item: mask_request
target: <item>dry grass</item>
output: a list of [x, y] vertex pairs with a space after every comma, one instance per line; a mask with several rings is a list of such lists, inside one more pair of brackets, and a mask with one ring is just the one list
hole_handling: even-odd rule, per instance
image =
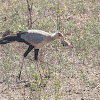
[[[64, 35], [66, 39], [71, 42], [72, 47], [64, 47], [60, 44], [60, 40], [57, 40], [49, 44], [40, 50], [39, 57], [40, 62], [35, 62], [33, 59], [33, 52], [30, 53], [27, 58], [22, 61], [23, 57], [23, 52], [26, 50], [27, 46], [23, 44], [15, 43], [8, 44], [6, 45], [0, 46], [0, 76], [1, 74], [0, 81], [0, 99], [3, 100], [100, 100], [100, 0], [85, 0], [87, 1], [81, 0], [60, 0], [60, 9], [58, 12], [60, 15], [60, 25], [61, 23], [60, 29]], [[3, 32], [8, 29], [14, 32], [21, 30], [27, 30], [27, 10], [26, 1], [24, 0], [18, 1], [20, 0], [0, 0], [0, 32]], [[45, 1], [39, 0], [37, 1], [33, 0], [32, 21], [36, 21], [32, 24], [33, 29], [41, 29], [47, 31], [55, 32], [57, 28], [57, 24], [56, 11], [57, 6], [56, 4], [57, 0], [43, 0]], [[18, 80], [18, 74], [20, 69], [23, 62], [23, 69], [22, 74], [21, 81]], [[32, 0], [30, 0], [30, 4], [31, 2]], [[0, 36], [3, 34], [1, 33]]]

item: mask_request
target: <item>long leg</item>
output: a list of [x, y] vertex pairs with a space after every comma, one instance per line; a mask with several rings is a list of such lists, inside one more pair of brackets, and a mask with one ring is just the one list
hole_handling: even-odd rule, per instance
[[24, 57], [26, 57], [29, 53], [34, 47], [35, 46], [30, 45], [29, 46], [25, 53], [24, 52]]
[[34, 52], [34, 59], [37, 60], [38, 60], [38, 55], [39, 49], [35, 49]]

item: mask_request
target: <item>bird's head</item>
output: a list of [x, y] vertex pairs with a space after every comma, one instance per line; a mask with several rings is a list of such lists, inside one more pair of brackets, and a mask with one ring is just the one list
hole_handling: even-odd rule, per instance
[[63, 34], [59, 32], [56, 33], [58, 37], [59, 38], [63, 37]]
[[60, 37], [61, 39], [61, 44], [64, 46], [70, 46], [70, 42], [66, 41], [64, 38], [63, 34], [59, 32], [57, 34], [59, 39]]
[[60, 32], [56, 32], [56, 36], [54, 37], [59, 38], [61, 38], [61, 44], [64, 46], [70, 46], [70, 43], [64, 39], [64, 37], [62, 33]]
[[55, 32], [57, 33], [52, 34], [52, 38], [55, 40], [56, 39], [62, 38], [63, 36], [63, 34], [59, 32]]

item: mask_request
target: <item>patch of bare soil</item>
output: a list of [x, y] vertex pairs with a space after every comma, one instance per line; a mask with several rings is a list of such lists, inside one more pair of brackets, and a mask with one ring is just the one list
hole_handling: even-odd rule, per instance
[[[63, 100], [100, 100], [100, 68], [97, 66], [85, 65], [75, 61], [76, 63], [73, 64], [74, 60], [78, 59], [76, 58], [72, 58], [71, 60], [72, 54], [72, 50], [71, 52], [68, 48], [66, 52], [65, 48], [63, 51], [64, 60], [65, 60], [62, 65], [62, 62], [60, 62], [56, 65], [54, 60], [50, 62], [58, 67], [57, 68], [59, 67], [58, 71], [57, 70], [56, 77], [57, 77], [59, 81], [61, 86], [58, 92], [60, 98], [58, 99]], [[46, 97], [47, 99], [48, 100], [55, 100], [55, 93], [54, 78], [54, 74], [53, 70], [50, 76], [52, 76], [45, 82], [47, 82], [45, 87], [41, 88], [41, 93], [39, 94], [39, 91], [30, 89], [30, 85], [28, 86], [26, 86], [27, 82], [29, 85], [32, 80], [31, 79], [31, 78], [27, 78], [26, 72], [24, 68], [23, 71], [25, 73], [22, 78], [20, 82], [17, 77], [19, 72], [18, 69], [18, 67], [20, 64], [22, 56], [22, 47], [19, 46], [19, 44], [11, 44], [14, 48], [18, 48], [18, 50], [16, 49], [13, 50], [15, 54], [17, 54], [19, 55], [16, 55], [16, 59], [10, 58], [9, 63], [11, 68], [12, 68], [10, 72], [10, 69], [7, 69], [6, 65], [2, 65], [7, 58], [8, 56], [11, 52], [5, 51], [7, 50], [3, 49], [7, 47], [1, 47], [0, 50], [0, 77], [1, 75], [0, 82], [0, 100], [38, 100], [40, 94], [41, 96], [41, 100], [45, 100]], [[50, 56], [44, 56], [45, 54], [48, 51], [45, 51], [44, 55], [40, 54], [40, 56], [43, 56], [46, 60], [46, 57], [51, 60]], [[26, 60], [25, 64], [28, 65], [29, 65], [29, 56]], [[48, 66], [50, 67], [50, 70], [52, 70], [52, 66]], [[3, 67], [6, 67], [6, 71], [5, 71]], [[48, 53], [48, 55], [52, 55], [50, 54]], [[41, 57], [39, 58], [41, 59], [43, 57]], [[61, 69], [60, 67], [61, 65], [62, 67]], [[8, 62], [5, 62], [7, 64]], [[27, 81], [28, 79], [30, 80], [28, 81]], [[40, 71], [43, 73], [41, 70]], [[19, 52], [20, 50], [21, 52]], [[13, 57], [12, 55], [11, 57]], [[19, 61], [19, 65], [18, 63]], [[11, 49], [12, 51], [12, 48]], [[33, 62], [34, 64], [34, 61]], [[27, 68], [28, 70], [28, 67]]]

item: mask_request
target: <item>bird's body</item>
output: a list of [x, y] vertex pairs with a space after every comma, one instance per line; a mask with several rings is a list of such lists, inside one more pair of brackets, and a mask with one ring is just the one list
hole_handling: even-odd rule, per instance
[[[29, 43], [33, 46], [34, 46], [35, 49], [40, 49], [41, 48], [46, 44], [52, 41], [53, 41], [53, 37], [51, 36], [54, 34], [48, 34], [50, 33], [40, 30], [29, 30], [29, 32], [28, 30], [26, 34], [22, 34], [21, 37], [23, 39]], [[28, 34], [27, 35], [27, 33], [28, 33]]]
[[29, 44], [29, 46], [25, 53], [24, 52], [24, 57], [26, 57], [30, 51], [34, 48], [35, 49], [34, 52], [35, 56], [34, 54], [34, 59], [37, 60], [38, 60], [38, 53], [40, 48], [41, 48], [48, 43], [53, 41], [54, 40], [60, 38], [58, 37], [63, 37], [63, 35], [62, 34], [58, 32], [59, 33], [52, 33], [54, 34], [50, 33], [40, 30], [29, 30], [25, 32], [21, 31], [19, 32], [15, 35], [7, 36], [3, 38], [0, 39], [0, 44], [5, 44], [13, 42], [13, 41], [22, 42], [26, 43], [28, 46]]

